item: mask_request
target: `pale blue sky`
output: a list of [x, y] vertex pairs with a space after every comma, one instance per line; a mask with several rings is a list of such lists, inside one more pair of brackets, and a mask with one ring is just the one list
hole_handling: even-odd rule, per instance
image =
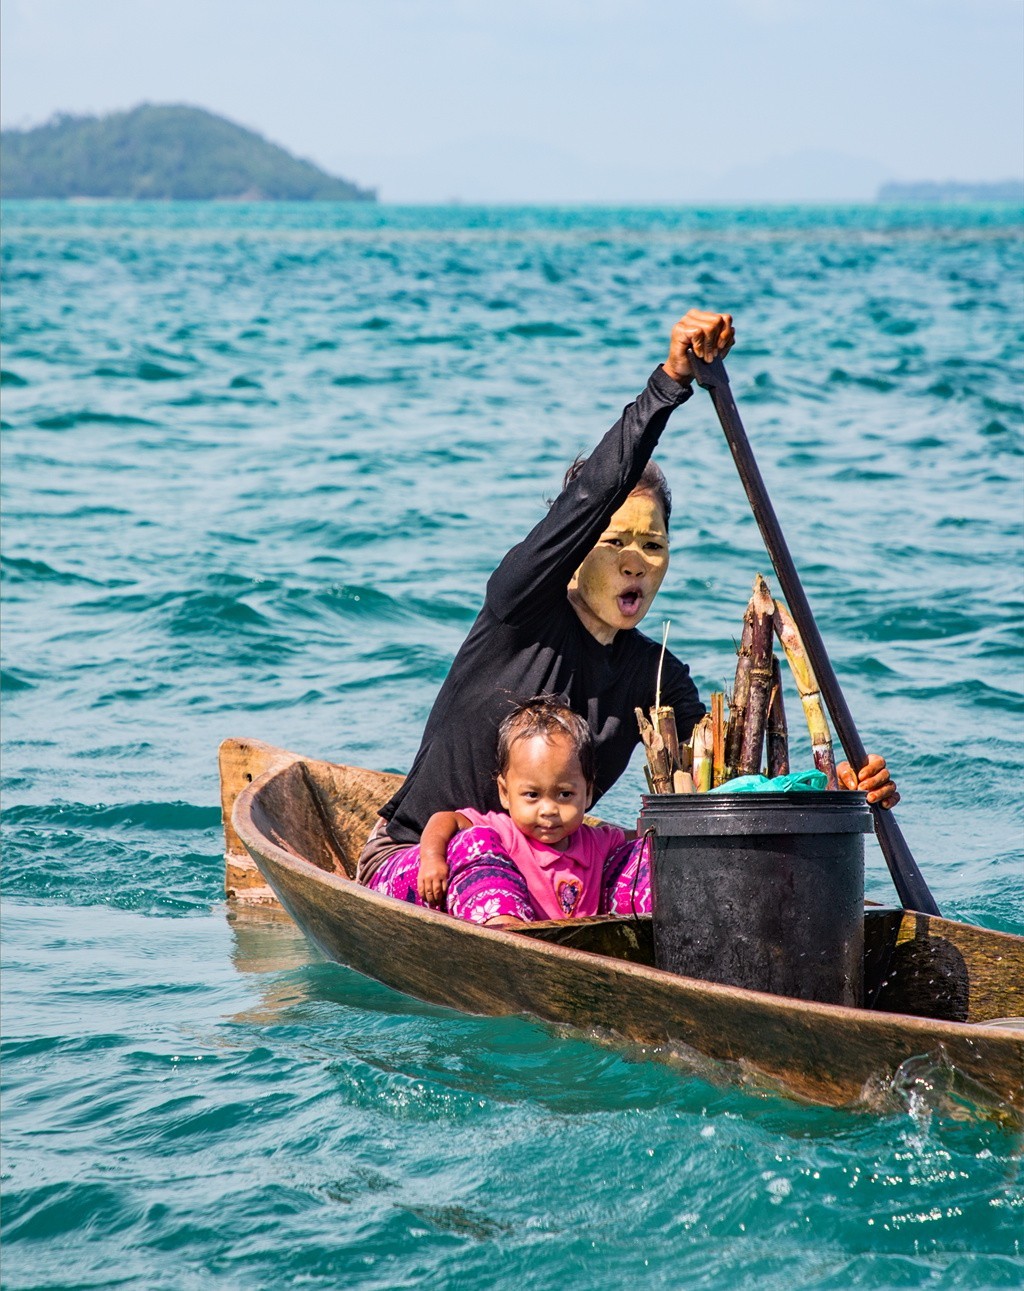
[[0, 101], [5, 126], [37, 124], [56, 111], [104, 112], [146, 102], [188, 102], [224, 114], [338, 174], [378, 187], [392, 201], [553, 201], [834, 200], [870, 198], [881, 179], [1003, 179], [1024, 174], [1024, 0], [626, 0], [126, 0], [1, 0]]

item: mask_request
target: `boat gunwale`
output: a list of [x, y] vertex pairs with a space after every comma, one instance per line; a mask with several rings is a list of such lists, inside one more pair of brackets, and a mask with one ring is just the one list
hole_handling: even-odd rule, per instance
[[[274, 779], [294, 769], [297, 764], [335, 766], [323, 760], [301, 757], [286, 766], [272, 767], [240, 790], [231, 810], [232, 825], [280, 901], [285, 904], [271, 876], [261, 869], [259, 849], [266, 851], [279, 866], [303, 879], [358, 896], [371, 905], [404, 906], [403, 915], [417, 923], [444, 924], [449, 934], [484, 940], [494, 939], [516, 949], [589, 968], [596, 965], [689, 996], [744, 1002], [781, 1017], [794, 1016], [805, 1022], [855, 1023], [860, 1028], [867, 1026], [880, 1033], [920, 1034], [934, 1045], [946, 1037], [960, 1041], [966, 1036], [998, 1042], [1020, 1041], [1024, 1033], [1001, 1026], [957, 1021], [812, 1001], [697, 979], [620, 958], [456, 919], [451, 915], [382, 895], [346, 876], [323, 869], [309, 859], [281, 847], [261, 831], [252, 818], [252, 804]], [[1015, 934], [995, 932], [997, 936], [1024, 941]]]

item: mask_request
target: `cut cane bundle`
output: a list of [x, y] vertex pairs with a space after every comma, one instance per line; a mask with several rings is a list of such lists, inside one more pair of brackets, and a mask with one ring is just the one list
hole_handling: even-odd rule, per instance
[[685, 745], [680, 746], [674, 708], [661, 704], [661, 681], [670, 625], [667, 621], [664, 625], [662, 650], [659, 660], [655, 690], [655, 703], [646, 716], [639, 706], [635, 711], [647, 758], [645, 773], [651, 793], [692, 792], [692, 782], [688, 774], [690, 749]]
[[751, 620], [749, 662], [746, 672], [746, 710], [744, 715], [737, 769], [738, 775], [755, 775], [760, 773], [767, 712], [771, 692], [772, 670], [772, 629], [775, 604], [764, 578], [758, 573], [747, 613]]
[[712, 774], [713, 787], [717, 787], [723, 783], [725, 778], [725, 765], [724, 750], [726, 727], [724, 716], [724, 692], [711, 692], [711, 710], [713, 745]]
[[838, 788], [834, 752], [821, 695], [795, 625], [784, 604], [773, 600], [766, 580], [758, 574], [744, 618], [728, 721], [724, 717], [725, 695], [720, 691], [711, 694], [711, 712], [695, 724], [690, 741], [680, 745], [673, 707], [660, 705], [661, 675], [669, 628], [666, 624], [654, 704], [647, 715], [638, 707], [635, 712], [648, 760], [644, 770], [651, 794], [706, 792], [738, 776], [759, 774], [763, 749], [767, 746], [766, 772], [772, 778], [790, 773], [788, 730], [779, 659], [773, 654], [773, 632], [784, 649], [799, 693], [809, 729], [815, 767], [826, 774], [830, 790]]
[[673, 770], [681, 768], [680, 749], [674, 709], [670, 706], [660, 706], [651, 711], [651, 720], [656, 730], [661, 736], [669, 762]]
[[739, 648], [724, 749], [724, 780], [733, 779], [737, 774], [742, 748], [743, 733], [749, 696], [750, 672], [754, 622], [753, 604], [748, 604], [744, 617], [743, 626]]
[[766, 734], [767, 738], [767, 773], [770, 778], [788, 774], [790, 769], [788, 738], [788, 727], [784, 705], [781, 681], [781, 670], [778, 657], [773, 655], [772, 664], [771, 694], [768, 708]]
[[774, 618], [774, 629], [784, 649], [800, 695], [810, 734], [815, 767], [827, 775], [829, 789], [839, 789], [831, 737], [820, 692], [797, 629], [786, 607], [781, 603], [777, 603]]
[[692, 755], [693, 763], [692, 778], [697, 792], [707, 792], [712, 788], [713, 768], [713, 733], [711, 716], [704, 716], [695, 726], [692, 738]]
[[635, 711], [647, 758], [647, 764], [644, 769], [648, 784], [651, 793], [693, 792], [693, 782], [689, 772], [691, 765], [691, 751], [689, 745], [679, 743], [674, 710], [669, 705], [650, 709], [650, 718], [646, 717], [639, 707]]
[[[647, 758], [646, 774], [650, 791], [655, 794], [673, 793], [673, 776], [678, 767], [678, 739], [676, 733], [674, 711], [670, 708], [651, 708], [651, 721], [638, 706], [635, 711]], [[671, 723], [666, 718], [665, 713], [671, 715]]]

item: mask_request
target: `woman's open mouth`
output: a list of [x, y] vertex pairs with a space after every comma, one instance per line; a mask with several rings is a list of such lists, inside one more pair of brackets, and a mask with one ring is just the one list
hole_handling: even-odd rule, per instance
[[630, 588], [618, 595], [616, 599], [619, 610], [623, 617], [630, 618], [635, 617], [639, 611], [643, 602], [643, 596], [640, 588]]

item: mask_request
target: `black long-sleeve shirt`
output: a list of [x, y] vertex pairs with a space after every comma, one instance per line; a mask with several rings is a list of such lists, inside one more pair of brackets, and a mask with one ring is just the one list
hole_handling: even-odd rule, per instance
[[[691, 396], [691, 388], [678, 385], [658, 367], [637, 399], [628, 407], [526, 539], [507, 554], [488, 582], [484, 606], [456, 657], [430, 713], [419, 750], [406, 780], [381, 811], [394, 842], [415, 844], [433, 812], [471, 806], [483, 811], [500, 809], [495, 781], [496, 727], [515, 704], [543, 692], [564, 696], [570, 707], [588, 721], [596, 741], [597, 767], [595, 802], [623, 773], [639, 738], [634, 708], [653, 705], [660, 646], [635, 629], [619, 630], [610, 645], [601, 645], [582, 624], [567, 597], [567, 583], [641, 476], [673, 409]], [[662, 675], [662, 702], [674, 707], [680, 738], [685, 740], [704, 710], [686, 666], [667, 652]]]

